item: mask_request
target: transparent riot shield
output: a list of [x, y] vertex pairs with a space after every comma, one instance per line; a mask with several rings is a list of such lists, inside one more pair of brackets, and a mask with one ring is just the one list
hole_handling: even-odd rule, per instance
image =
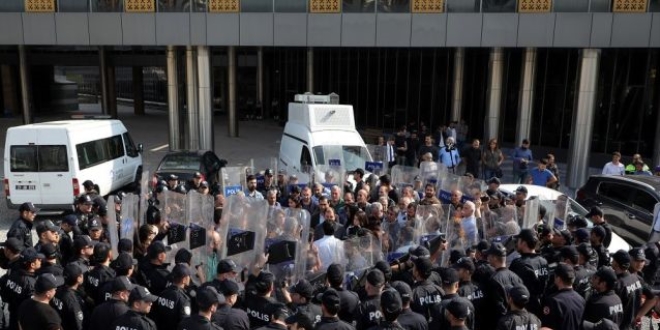
[[343, 241], [344, 260], [342, 264], [344, 265], [346, 277], [346, 287], [353, 290], [359, 286], [365, 285], [364, 284], [366, 274], [378, 261], [383, 259], [382, 254], [382, 249], [379, 240], [374, 236], [369, 234], [364, 236], [350, 238]]
[[459, 183], [457, 189], [460, 189], [462, 194], [461, 201], [463, 203], [468, 200], [473, 202], [477, 199], [481, 197], [482, 192], [484, 192], [487, 187], [484, 181], [470, 177], [466, 176], [459, 176]]
[[367, 155], [362, 155], [362, 158], [365, 159], [364, 169], [365, 171], [375, 175], [378, 177], [385, 174], [389, 172], [388, 163], [386, 159], [387, 146], [367, 145]]
[[487, 209], [483, 210], [481, 216], [484, 238], [490, 241], [496, 238], [515, 235], [519, 233], [521, 228], [517, 219], [517, 211], [515, 206], [510, 205], [509, 205], [495, 209]]
[[[459, 176], [449, 173], [442, 181], [440, 187], [439, 197], [440, 201], [444, 204], [450, 204], [452, 201], [452, 193], [457, 190], [461, 195], [465, 189], [464, 185], [465, 181]], [[458, 202], [462, 202], [459, 199]]]
[[317, 166], [315, 170], [316, 174], [316, 178], [324, 187], [329, 196], [331, 186], [339, 186], [343, 193], [343, 188], [345, 181], [345, 171], [343, 167], [341, 167], [340, 163], [334, 163], [334, 165], [321, 165]]
[[235, 195], [228, 198], [223, 209], [223, 215], [220, 230], [220, 239], [224, 240], [221, 251], [221, 259], [228, 258], [232, 259], [237, 265], [243, 269], [251, 269], [257, 262], [261, 262], [265, 253], [264, 246], [266, 231], [268, 205], [265, 200], [258, 200], [252, 199], [239, 195]]
[[538, 223], [539, 217], [540, 200], [536, 198], [528, 199], [525, 203], [524, 207], [522, 210], [522, 217], [519, 211], [518, 216], [519, 224], [522, 229], [534, 228], [537, 223]]
[[212, 196], [201, 194], [195, 191], [191, 191], [186, 196], [186, 220], [188, 226], [187, 241], [188, 245], [183, 247], [188, 249], [192, 254], [191, 266], [204, 266], [204, 279], [209, 280], [213, 278], [218, 260], [216, 253], [217, 247], [217, 237], [213, 236], [214, 224], [213, 220], [214, 208], [214, 201]]
[[167, 235], [164, 242], [172, 249], [168, 252], [166, 262], [170, 263], [174, 263], [174, 258], [179, 249], [187, 246], [187, 234], [188, 220], [186, 212], [186, 194], [170, 191], [163, 192], [162, 200], [160, 204], [161, 208], [161, 221], [166, 221], [169, 227], [167, 231]]
[[415, 178], [419, 176], [420, 170], [416, 167], [412, 167], [396, 165], [391, 168], [391, 181], [393, 185], [399, 189], [403, 189], [403, 187], [410, 186], [414, 187]]
[[562, 230], [566, 228], [568, 220], [570, 207], [567, 195], [559, 195], [555, 201], [554, 216], [554, 222], [552, 225], [552, 227]]
[[[138, 195], [139, 197], [139, 211], [138, 216], [136, 219], [137, 223], [132, 228], [138, 228], [142, 225], [146, 223], [146, 211], [149, 206], [148, 202], [151, 196], [150, 185], [150, 171], [143, 171]], [[134, 239], [131, 235], [130, 240]]]
[[221, 185], [222, 192], [226, 197], [234, 195], [245, 190], [246, 186], [246, 179], [247, 167], [223, 167], [221, 170], [220, 187]]
[[121, 217], [117, 217], [116, 207], [115, 200], [115, 195], [109, 196], [107, 204], [108, 211], [107, 216], [108, 221], [107, 224], [106, 231], [112, 250], [115, 259], [118, 255], [118, 246], [119, 238], [118, 225], [117, 220]]
[[140, 203], [141, 201], [140, 196], [133, 194], [126, 194], [122, 200], [120, 221], [119, 226], [120, 230], [119, 239], [128, 239], [132, 241], [139, 227], [139, 218], [141, 214], [146, 212], [146, 208], [142, 213], [140, 210]]
[[294, 283], [305, 276], [307, 269], [307, 261], [309, 229], [310, 214], [306, 210], [300, 209], [283, 209], [284, 213], [287, 214], [277, 231], [280, 235], [267, 237], [264, 244], [265, 250], [268, 254], [268, 268], [275, 276], [279, 282]]

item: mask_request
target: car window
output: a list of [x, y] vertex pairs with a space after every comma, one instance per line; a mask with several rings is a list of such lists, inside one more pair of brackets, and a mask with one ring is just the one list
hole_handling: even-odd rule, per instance
[[635, 195], [633, 201], [633, 207], [648, 212], [646, 213], [653, 214], [656, 203], [658, 202], [655, 197], [643, 190], [638, 190]]
[[177, 154], [173, 155], [168, 155], [164, 158], [159, 167], [159, 171], [178, 170], [185, 170], [198, 171], [200, 168], [200, 158], [196, 155], [186, 155]]
[[630, 198], [634, 195], [635, 190], [630, 186], [616, 183], [608, 182], [602, 182], [598, 188], [598, 195], [617, 201], [619, 203], [630, 206], [631, 204]]

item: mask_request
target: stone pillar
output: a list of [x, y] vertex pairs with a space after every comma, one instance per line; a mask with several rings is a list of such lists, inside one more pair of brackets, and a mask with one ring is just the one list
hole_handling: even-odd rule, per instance
[[0, 70], [2, 85], [3, 113], [10, 115], [16, 115], [20, 113], [20, 109], [17, 94], [16, 87], [17, 89], [16, 83], [14, 79], [14, 71], [12, 65], [0, 65]]
[[23, 120], [23, 124], [29, 124], [33, 122], [33, 117], [31, 105], [31, 98], [29, 76], [29, 69], [27, 61], [26, 47], [23, 45], [18, 45], [19, 65], [19, 71], [21, 90], [21, 101]]
[[168, 106], [169, 144], [170, 150], [176, 150], [181, 149], [182, 145], [181, 145], [179, 121], [179, 113], [178, 78], [177, 49], [175, 46], [167, 46], [166, 57], [167, 55], [167, 80], [168, 102]]
[[307, 85], [306, 92], [314, 93], [314, 55], [313, 48], [309, 47], [307, 50]]
[[257, 78], [256, 76], [257, 84], [257, 107], [260, 111], [259, 115], [263, 120], [264, 114], [264, 104], [263, 100], [264, 94], [264, 72], [263, 65], [264, 67], [263, 58], [263, 48], [259, 46], [257, 53]]
[[503, 49], [498, 47], [491, 50], [489, 64], [488, 94], [486, 131], [483, 140], [486, 141], [492, 138], [499, 138], [499, 125], [501, 109], [502, 88], [503, 70]]
[[236, 65], [237, 67], [236, 58], [236, 50], [235, 46], [228, 46], [227, 50], [228, 66], [227, 74], [228, 96], [227, 94], [228, 102], [228, 133], [229, 137], [238, 137], [239, 133], [238, 128], [238, 121], [236, 111], [236, 99], [237, 95], [236, 86]]
[[571, 128], [571, 141], [568, 160], [568, 168], [566, 184], [570, 188], [578, 188], [586, 182], [589, 174], [589, 157], [592, 140], [593, 126], [593, 121], [595, 113], [597, 91], [600, 54], [600, 49], [583, 49], [581, 55], [581, 59], [579, 81], [576, 108], [573, 112], [573, 124]]
[[101, 96], [102, 114], [108, 114], [109, 110], [108, 83], [107, 74], [107, 61], [105, 48], [103, 46], [99, 46], [99, 62], [100, 78]]
[[534, 97], [535, 74], [537, 53], [535, 48], [527, 48], [524, 53], [522, 67], [523, 65], [519, 98], [519, 104], [516, 137], [516, 146], [520, 145], [523, 139], [527, 139], [530, 137], [532, 117]]
[[144, 115], [145, 113], [144, 93], [143, 78], [143, 67], [139, 66], [132, 67], [132, 79], [134, 111], [134, 115]]
[[193, 150], [199, 149], [199, 120], [197, 91], [197, 69], [195, 51], [194, 46], [187, 46], [186, 51], [186, 79], [187, 101], [187, 116], [188, 138], [187, 148]]
[[211, 78], [211, 70], [209, 48], [206, 46], [197, 46], [197, 66], [198, 88], [199, 123], [199, 148], [206, 150], [214, 150], [213, 125], [213, 112], [212, 101]]
[[453, 88], [452, 103], [451, 120], [457, 122], [461, 119], [462, 113], [462, 105], [464, 73], [464, 64], [465, 48], [456, 48], [454, 55], [453, 78]]

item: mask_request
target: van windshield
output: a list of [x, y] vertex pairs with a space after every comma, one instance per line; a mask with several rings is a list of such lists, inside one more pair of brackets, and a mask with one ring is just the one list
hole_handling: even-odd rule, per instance
[[361, 146], [315, 146], [313, 150], [316, 162], [316, 165], [329, 165], [328, 160], [341, 160], [341, 166], [346, 170], [351, 171], [357, 168], [364, 168], [366, 161], [370, 161], [371, 158], [367, 149]]
[[10, 168], [11, 172], [68, 172], [69, 169], [66, 145], [20, 145], [18, 146], [11, 146], [10, 151]]

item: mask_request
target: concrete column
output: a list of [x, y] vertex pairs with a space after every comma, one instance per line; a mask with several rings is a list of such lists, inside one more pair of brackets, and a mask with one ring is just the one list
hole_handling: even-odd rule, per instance
[[499, 138], [499, 124], [501, 109], [502, 88], [503, 70], [503, 49], [498, 47], [491, 50], [489, 62], [489, 84], [487, 92], [488, 94], [487, 115], [486, 130], [483, 141], [486, 141], [492, 138]]
[[264, 91], [264, 75], [263, 64], [264, 66], [263, 59], [263, 48], [259, 46], [257, 53], [257, 107], [261, 110], [259, 115], [263, 120], [264, 114], [264, 105], [263, 101]]
[[108, 114], [109, 110], [109, 104], [107, 78], [107, 61], [105, 49], [103, 46], [99, 46], [99, 62], [101, 95], [102, 114]]
[[178, 79], [177, 50], [175, 46], [167, 46], [166, 57], [167, 55], [167, 79], [168, 101], [169, 146], [171, 150], [177, 150], [182, 148], [179, 134], [180, 130], [179, 125], [179, 110], [178, 106], [179, 102], [178, 89]]
[[236, 99], [237, 95], [236, 88], [236, 50], [235, 46], [228, 46], [227, 50], [228, 64], [227, 69], [228, 101], [228, 131], [229, 137], [238, 137], [239, 134], [238, 129], [238, 123], [236, 111]]
[[116, 85], [116, 81], [115, 74], [116, 70], [114, 65], [109, 65], [107, 68], [107, 77], [108, 105], [108, 109], [107, 113], [113, 118], [118, 118], [117, 106]]
[[145, 113], [144, 95], [143, 76], [143, 67], [139, 66], [132, 67], [132, 82], [133, 92], [134, 114], [137, 115], [144, 115]]
[[464, 71], [464, 64], [465, 48], [456, 48], [454, 55], [453, 80], [453, 88], [452, 103], [451, 120], [457, 122], [461, 119], [462, 111], [462, 106]]
[[29, 78], [29, 66], [28, 68], [26, 49], [24, 45], [18, 45], [19, 65], [19, 71], [21, 90], [21, 102], [23, 117], [23, 124], [29, 124], [33, 122], [33, 119], [31, 105], [31, 95], [29, 87], [30, 85], [28, 80]]
[[16, 89], [17, 87], [14, 80], [14, 71], [12, 65], [0, 65], [0, 71], [2, 84], [3, 112], [10, 115], [15, 115], [19, 114], [20, 109]]
[[199, 149], [199, 114], [198, 109], [197, 70], [195, 50], [192, 46], [187, 46], [186, 51], [186, 79], [187, 101], [187, 111], [188, 143], [187, 148], [193, 150]]
[[534, 97], [535, 74], [537, 53], [535, 48], [527, 48], [523, 56], [521, 86], [520, 85], [519, 104], [516, 137], [516, 145], [520, 145], [523, 139], [528, 139], [530, 136]]
[[307, 85], [306, 92], [314, 93], [314, 55], [313, 48], [309, 47], [307, 50]]
[[584, 184], [589, 174], [589, 157], [592, 139], [593, 126], [593, 121], [595, 113], [597, 90], [600, 53], [599, 49], [583, 49], [581, 55], [581, 62], [576, 107], [573, 112], [573, 124], [571, 130], [571, 143], [569, 151], [567, 179], [566, 183], [569, 188], [577, 188]]
[[214, 150], [213, 125], [212, 91], [211, 88], [211, 70], [209, 50], [208, 46], [197, 46], [197, 65], [198, 87], [199, 122], [199, 148], [206, 150]]

